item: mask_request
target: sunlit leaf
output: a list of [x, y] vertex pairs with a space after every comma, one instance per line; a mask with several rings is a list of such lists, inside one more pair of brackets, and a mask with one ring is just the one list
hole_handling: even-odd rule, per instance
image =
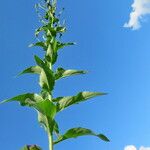
[[50, 58], [50, 60], [52, 60], [53, 54], [53, 50], [51, 44], [49, 44], [48, 47], [46, 54], [46, 56]]
[[80, 103], [81, 102], [82, 102], [94, 97], [99, 96], [105, 95], [107, 93], [93, 92], [81, 92], [79, 93], [75, 96], [60, 97], [59, 97], [55, 99], [52, 100], [55, 102], [57, 102], [57, 111], [60, 111], [71, 105]]
[[47, 91], [52, 91], [54, 87], [55, 82], [55, 78], [53, 73], [51, 69], [37, 56], [35, 56], [36, 63], [42, 68], [41, 74], [40, 75], [40, 79], [39, 83], [42, 88]]
[[51, 118], [52, 119], [53, 119], [56, 113], [56, 106], [49, 100], [44, 100], [40, 95], [31, 93], [29, 93], [25, 94], [19, 95], [10, 99], [6, 100], [0, 103], [10, 102], [13, 101], [17, 101], [23, 106], [28, 106], [36, 108], [39, 112], [46, 116]]
[[30, 67], [24, 70], [20, 73], [19, 74], [19, 75], [28, 74], [26, 73], [36, 74], [40, 74], [41, 72], [41, 67], [37, 66], [33, 66], [31, 67]]
[[49, 100], [43, 100], [45, 101], [41, 101], [37, 103], [36, 103], [34, 107], [41, 113], [46, 116], [51, 118], [52, 119], [53, 119], [56, 113], [56, 106]]
[[50, 124], [52, 125], [51, 126], [50, 130], [54, 131], [53, 130], [53, 126], [55, 126], [51, 124], [54, 124], [53, 122], [53, 118], [55, 117], [57, 111], [56, 110], [56, 106], [49, 100], [44, 100], [41, 96], [37, 94], [28, 93], [26, 94], [19, 95], [10, 99], [6, 100], [0, 103], [10, 102], [13, 101], [17, 101], [23, 106], [28, 106], [34, 108], [38, 111], [38, 119], [41, 124], [46, 128], [44, 129], [47, 129], [47, 125]]
[[46, 132], [50, 132], [48, 131], [50, 127], [50, 131], [56, 133], [59, 137], [59, 130], [57, 122], [53, 119], [49, 117], [44, 115], [38, 111], [38, 120], [41, 126], [44, 128]]
[[86, 72], [87, 71], [77, 70], [66, 70], [62, 68], [58, 68], [55, 74], [55, 79], [58, 80], [58, 79], [70, 76], [75, 75], [85, 74]]
[[38, 121], [40, 124], [45, 130], [46, 132], [47, 130], [47, 117], [38, 111], [37, 110], [38, 116]]
[[38, 111], [38, 120], [39, 122], [44, 128], [47, 132], [53, 132], [54, 124], [55, 123], [54, 118], [56, 114], [56, 106], [49, 100], [46, 100], [42, 101], [38, 103], [37, 102], [35, 106], [34, 106]]
[[2, 101], [1, 104], [4, 103], [8, 102], [17, 101], [23, 106], [33, 106], [33, 104], [36, 104], [34, 103], [39, 102], [43, 100], [43, 99], [40, 95], [32, 93], [25, 93], [27, 94], [22, 94], [9, 99]]
[[79, 127], [77, 128], [73, 128], [69, 130], [63, 135], [58, 138], [54, 143], [55, 144], [56, 144], [62, 141], [72, 138], [76, 138], [80, 136], [86, 136], [90, 135], [95, 136], [99, 138], [104, 141], [109, 142], [109, 140], [105, 135], [101, 134], [96, 134], [92, 131], [89, 129]]

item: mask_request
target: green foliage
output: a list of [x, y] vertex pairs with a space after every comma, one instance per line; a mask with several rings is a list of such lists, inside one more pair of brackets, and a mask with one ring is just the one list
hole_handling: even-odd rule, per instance
[[74, 75], [85, 74], [86, 74], [86, 71], [78, 70], [66, 70], [62, 68], [58, 68], [55, 74], [55, 80], [56, 80], [70, 76]]
[[105, 93], [93, 92], [81, 92], [79, 93], [75, 96], [59, 97], [55, 99], [53, 99], [54, 102], [58, 102], [56, 103], [57, 109], [57, 111], [61, 111], [65, 109], [65, 108], [75, 104], [77, 104], [81, 102], [85, 101], [94, 97], [99, 96], [105, 95]]
[[[44, 54], [44, 58], [42, 59], [35, 55], [34, 58], [36, 65], [28, 68], [22, 71], [19, 75], [28, 74], [35, 74], [39, 75], [39, 83], [41, 90], [39, 94], [31, 93], [22, 94], [1, 102], [2, 103], [8, 102], [15, 101], [19, 102], [22, 106], [27, 106], [36, 109], [38, 115], [38, 119], [39, 123], [43, 126], [48, 135], [49, 143], [49, 150], [53, 150], [53, 145], [65, 140], [72, 138], [75, 138], [81, 136], [90, 135], [95, 136], [104, 141], [109, 142], [109, 139], [105, 135], [101, 134], [96, 134], [92, 131], [88, 129], [79, 127], [77, 128], [73, 128], [69, 130], [62, 136], [59, 132], [59, 128], [58, 124], [55, 119], [56, 114], [61, 111], [62, 111], [66, 108], [75, 104], [80, 104], [78, 103], [86, 101], [89, 99], [99, 96], [105, 95], [107, 93], [93, 92], [80, 92], [74, 96], [70, 96], [53, 98], [53, 91], [57, 80], [67, 77], [75, 75], [79, 75], [87, 73], [85, 72], [87, 71], [70, 69], [66, 70], [62, 68], [57, 68], [57, 70], [53, 70], [53, 66], [56, 62], [58, 57], [58, 53], [60, 49], [62, 49], [67, 46], [76, 44], [72, 42], [62, 42], [61, 39], [62, 35], [66, 32], [66, 28], [64, 24], [62, 24], [59, 18], [61, 14], [57, 12], [57, 0], [45, 0], [43, 3], [35, 5], [38, 13], [41, 11], [44, 11], [44, 15], [39, 14], [41, 22], [42, 22], [42, 26], [35, 31], [35, 35], [38, 40], [35, 44], [31, 44], [30, 47], [39, 47], [43, 49]], [[21, 150], [42, 150], [38, 146], [34, 145], [32, 146], [26, 146]], [[54, 134], [56, 134], [57, 139], [54, 142]]]
[[42, 150], [39, 146], [35, 145], [26, 145], [28, 146], [24, 146], [21, 150]]
[[34, 66], [30, 67], [22, 71], [19, 75], [28, 74], [26, 73], [36, 74], [40, 74], [42, 69], [40, 68], [42, 67], [37, 66]]
[[19, 95], [9, 99], [2, 101], [1, 104], [7, 102], [16, 101], [21, 102], [19, 103], [23, 106], [33, 106], [34, 104], [39, 102], [43, 100], [43, 99], [40, 95], [32, 93], [27, 93], [25, 94]]
[[70, 129], [63, 135], [58, 138], [54, 143], [55, 144], [56, 144], [62, 141], [72, 138], [76, 138], [80, 136], [90, 135], [95, 136], [99, 138], [104, 141], [109, 142], [109, 139], [105, 136], [102, 134], [96, 134], [92, 131], [89, 129], [78, 127], [79, 128], [74, 128]]

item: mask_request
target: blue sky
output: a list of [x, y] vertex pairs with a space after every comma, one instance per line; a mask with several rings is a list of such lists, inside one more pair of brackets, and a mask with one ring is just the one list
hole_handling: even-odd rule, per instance
[[[150, 78], [150, 46], [149, 42], [150, 28], [150, 17], [146, 16], [142, 23], [142, 27], [138, 30], [133, 30], [129, 28], [124, 28], [123, 25], [130, 19], [129, 16], [132, 10], [131, 5], [134, 1], [130, 0], [122, 1], [117, 0], [113, 1], [97, 0], [78, 0], [74, 1], [70, 0], [63, 0], [59, 2], [60, 7], [65, 7], [64, 17], [67, 21], [68, 31], [64, 37], [64, 41], [75, 41], [78, 45], [67, 48], [59, 52], [59, 59], [55, 67], [61, 66], [67, 69], [81, 69], [90, 71], [87, 75], [68, 78], [57, 82], [55, 96], [69, 95], [73, 95], [80, 91], [90, 90], [93, 91], [100, 91], [109, 93], [107, 96], [99, 97], [66, 110], [57, 117], [62, 132], [73, 127], [80, 126], [90, 128], [97, 132], [106, 134], [110, 139], [111, 143], [105, 143], [94, 137], [83, 137], [73, 140], [66, 141], [56, 146], [56, 150], [65, 150], [69, 149], [76, 150], [84, 149], [89, 150], [96, 150], [100, 149], [107, 150], [123, 150], [126, 145], [133, 145], [138, 148], [142, 146], [149, 147], [150, 131]], [[34, 54], [41, 56], [41, 50], [34, 48], [29, 50], [28, 45], [34, 41], [34, 31], [39, 25], [38, 19], [34, 9], [34, 4], [39, 2], [34, 0], [26, 1], [21, 0], [19, 1], [16, 0], [12, 1], [1, 1], [0, 8], [0, 65], [1, 71], [0, 82], [1, 100], [26, 92], [39, 92], [38, 80], [37, 76], [27, 75], [18, 78], [14, 77], [25, 68], [34, 64], [33, 58]], [[0, 145], [1, 149], [9, 150], [10, 149], [16, 150], [26, 144], [39, 144], [43, 149], [48, 149], [47, 144], [47, 137], [44, 131], [37, 123], [37, 117], [35, 112], [29, 108], [19, 106], [18, 103], [9, 103], [0, 106]]]

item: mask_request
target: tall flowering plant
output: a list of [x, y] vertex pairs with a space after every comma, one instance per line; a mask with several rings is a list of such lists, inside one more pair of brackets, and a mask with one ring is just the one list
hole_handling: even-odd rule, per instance
[[[36, 43], [29, 45], [32, 47], [40, 47], [44, 52], [44, 58], [41, 58], [35, 54], [34, 59], [36, 64], [26, 69], [20, 73], [20, 75], [27, 74], [35, 74], [39, 75], [39, 84], [42, 90], [38, 93], [27, 93], [19, 95], [4, 101], [0, 103], [2, 103], [14, 101], [18, 101], [22, 106], [27, 106], [32, 108], [37, 111], [38, 119], [39, 122], [43, 127], [47, 133], [48, 136], [49, 150], [54, 150], [54, 145], [55, 145], [65, 140], [72, 138], [77, 138], [75, 137], [90, 135], [95, 136], [104, 141], [109, 142], [109, 140], [106, 136], [102, 134], [98, 134], [89, 129], [80, 127], [72, 128], [68, 130], [62, 135], [59, 131], [59, 126], [55, 119], [56, 115], [58, 115], [62, 111], [73, 105], [78, 104], [87, 100], [94, 97], [99, 96], [105, 95], [105, 93], [97, 92], [92, 92], [86, 91], [80, 92], [73, 96], [57, 97], [53, 97], [53, 93], [55, 85], [60, 79], [71, 76], [75, 75], [84, 74], [87, 72], [86, 71], [80, 70], [70, 70], [72, 69], [67, 70], [61, 67], [54, 70], [53, 65], [57, 62], [58, 54], [59, 50], [64, 48], [75, 44], [71, 42], [66, 43], [62, 42], [61, 38], [66, 31], [66, 27], [63, 22], [61, 24], [60, 15], [62, 13], [57, 12], [57, 0], [43, 0], [42, 2], [37, 4], [36, 7], [38, 13], [42, 24], [42, 26], [35, 31], [35, 35], [37, 39]], [[27, 145], [21, 149], [24, 150], [41, 150], [41, 148], [36, 145]]]

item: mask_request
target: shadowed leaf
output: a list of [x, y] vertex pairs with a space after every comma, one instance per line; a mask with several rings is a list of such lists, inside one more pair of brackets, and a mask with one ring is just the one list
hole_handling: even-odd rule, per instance
[[80, 136], [89, 136], [87, 135], [95, 136], [99, 138], [104, 141], [109, 142], [109, 140], [105, 135], [101, 134], [96, 134], [92, 131], [89, 129], [79, 127], [77, 128], [73, 128], [69, 130], [63, 135], [58, 138], [54, 143], [55, 144], [56, 144], [62, 141], [72, 138], [76, 138]]
[[57, 111], [61, 111], [67, 107], [71, 106], [69, 105], [77, 104], [81, 102], [85, 101], [91, 98], [98, 96], [106, 95], [106, 93], [94, 92], [81, 92], [79, 93], [75, 96], [59, 97], [55, 99], [52, 100], [55, 102], [57, 102]]
[[56, 121], [54, 121], [54, 131], [57, 135], [58, 137], [59, 135], [59, 127]]
[[62, 43], [58, 42], [57, 45], [56, 51], [58, 51], [58, 50], [63, 48], [67, 46], [71, 46], [76, 44], [72, 42], [73, 43]]
[[86, 71], [78, 70], [66, 70], [62, 68], [58, 68], [55, 74], [55, 79], [57, 80], [61, 78], [63, 78], [74, 75], [86, 74]]

